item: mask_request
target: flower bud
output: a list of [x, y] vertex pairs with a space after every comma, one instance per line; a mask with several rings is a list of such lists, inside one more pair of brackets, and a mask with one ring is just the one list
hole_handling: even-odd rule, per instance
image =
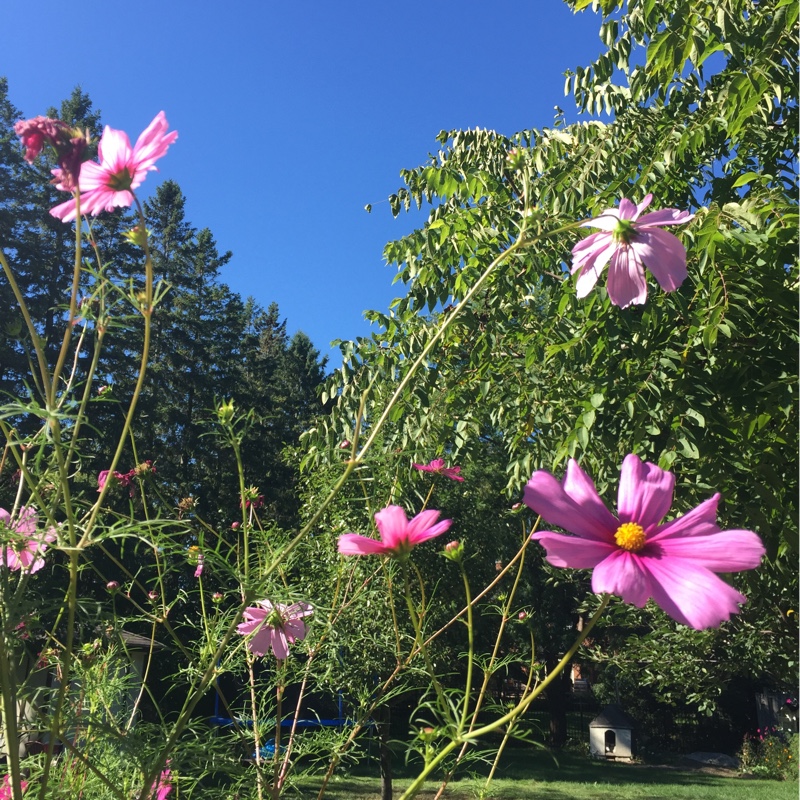
[[130, 230], [123, 232], [123, 236], [131, 243], [143, 249], [144, 249], [148, 237], [152, 235], [152, 232], [137, 225], [131, 228]]
[[113, 580], [107, 582], [106, 586], [106, 590], [112, 594], [116, 593], [119, 589], [119, 583]]
[[232, 399], [221, 402], [217, 408], [216, 413], [217, 413], [218, 421], [222, 424], [230, 424], [234, 418], [235, 412], [234, 403]]
[[223, 598], [223, 594], [220, 592], [214, 592], [211, 598], [213, 603], [219, 603], [221, 602]]
[[454, 540], [445, 545], [443, 555], [447, 558], [457, 563], [461, 561], [463, 557], [464, 551], [463, 543], [457, 540]]

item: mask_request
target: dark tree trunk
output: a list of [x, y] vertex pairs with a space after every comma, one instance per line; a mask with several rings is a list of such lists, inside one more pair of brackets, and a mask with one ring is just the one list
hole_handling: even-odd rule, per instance
[[[550, 718], [550, 740], [553, 747], [563, 747], [567, 741], [567, 699], [570, 682], [570, 674], [569, 667], [566, 667], [547, 688], [547, 695]], [[552, 670], [557, 664], [559, 659], [554, 657], [548, 660], [548, 671]]]
[[381, 800], [392, 800], [393, 796], [392, 781], [392, 755], [389, 747], [391, 711], [388, 706], [379, 706], [375, 711], [374, 718], [375, 718], [379, 744], [380, 775], [381, 781]]

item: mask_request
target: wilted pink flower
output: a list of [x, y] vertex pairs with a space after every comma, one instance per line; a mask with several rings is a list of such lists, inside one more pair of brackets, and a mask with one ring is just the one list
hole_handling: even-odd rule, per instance
[[577, 297], [585, 297], [594, 286], [606, 264], [610, 264], [607, 291], [612, 303], [620, 307], [645, 303], [647, 295], [645, 265], [655, 277], [662, 289], [668, 292], [676, 290], [687, 276], [686, 251], [679, 239], [670, 233], [659, 230], [657, 226], [683, 224], [693, 219], [694, 214], [676, 209], [663, 209], [640, 216], [652, 201], [652, 194], [648, 194], [638, 206], [626, 198], [621, 198], [619, 208], [609, 208], [599, 217], [583, 222], [580, 226], [600, 228], [601, 232], [589, 235], [573, 247], [572, 274], [580, 270], [577, 281]]
[[[98, 486], [97, 492], [101, 492], [107, 483], [110, 474], [112, 476], [111, 470], [104, 470], [99, 472], [97, 480]], [[124, 487], [130, 485], [130, 473], [123, 474], [118, 471], [114, 471], [113, 474], [113, 479], [120, 483]]]
[[570, 460], [562, 483], [545, 471], [536, 471], [524, 490], [525, 503], [549, 522], [572, 532], [574, 537], [544, 530], [531, 536], [546, 548], [548, 562], [555, 566], [582, 569], [593, 568], [592, 587], [594, 592], [615, 594], [641, 608], [651, 596], [662, 609], [680, 623], [699, 629], [718, 626], [737, 611], [746, 598], [714, 574], [757, 568], [765, 550], [757, 534], [746, 530], [720, 530], [715, 521], [720, 494], [716, 494], [683, 516], [666, 523], [661, 522], [671, 507], [675, 476], [630, 454], [623, 461], [618, 496], [618, 520], [610, 513], [598, 495], [592, 481], [574, 460]]
[[248, 647], [256, 656], [265, 656], [271, 648], [277, 659], [282, 660], [288, 658], [289, 645], [304, 639], [308, 631], [303, 618], [313, 613], [313, 608], [309, 603], [299, 602], [288, 606], [281, 604], [274, 604], [267, 600], [262, 600], [254, 607], [247, 607], [243, 613], [244, 622], [238, 625], [237, 630], [242, 635], [254, 634], [248, 643]]
[[[136, 189], [144, 180], [148, 171], [155, 170], [155, 162], [165, 154], [178, 135], [176, 131], [167, 133], [168, 123], [162, 110], [140, 136], [132, 149], [127, 133], [106, 126], [98, 147], [99, 163], [88, 161], [81, 165], [79, 181], [80, 201], [82, 213], [93, 215], [119, 207], [129, 207], [133, 202], [132, 190]], [[76, 202], [74, 198], [53, 208], [50, 213], [65, 222], [75, 219], [77, 215]], [[71, 190], [62, 179], [57, 188], [64, 190]], [[60, 170], [54, 170], [54, 174], [59, 181], [63, 176]]]
[[89, 140], [89, 133], [72, 128], [60, 120], [40, 116], [27, 120], [19, 120], [14, 127], [26, 150], [24, 157], [26, 161], [32, 162], [40, 155], [46, 141], [55, 149], [60, 170], [56, 170], [57, 180], [65, 191], [72, 191], [77, 185], [80, 169]]
[[0, 531], [4, 528], [10, 532], [11, 536], [3, 536], [7, 543], [5, 547], [0, 550], [0, 564], [12, 570], [23, 570], [35, 573], [45, 565], [44, 554], [49, 544], [53, 542], [57, 537], [55, 529], [50, 527], [46, 532], [37, 533], [38, 512], [30, 507], [22, 507], [16, 519], [12, 521], [11, 516], [6, 510], [0, 508]]
[[45, 143], [48, 142], [55, 147], [64, 134], [68, 130], [68, 126], [60, 120], [42, 116], [38, 116], [28, 120], [20, 120], [14, 124], [14, 131], [20, 138], [25, 149], [24, 159], [29, 163], [34, 161], [41, 153]]
[[[5, 774], [2, 785], [0, 785], [0, 800], [13, 800], [14, 795], [10, 774]], [[24, 792], [29, 784], [24, 779], [20, 779], [20, 789]]]
[[424, 465], [412, 463], [412, 466], [419, 471], [430, 472], [444, 476], [457, 481], [462, 481], [465, 479], [459, 474], [461, 469], [459, 466], [451, 467], [445, 467], [445, 463], [443, 459], [434, 459], [428, 464]]
[[403, 508], [392, 504], [375, 514], [375, 520], [380, 536], [380, 541], [362, 535], [349, 533], [338, 537], [338, 552], [344, 555], [386, 555], [405, 558], [413, 547], [429, 539], [439, 536], [450, 528], [453, 520], [443, 520], [437, 523], [440, 511], [428, 510], [422, 512], [409, 521]]

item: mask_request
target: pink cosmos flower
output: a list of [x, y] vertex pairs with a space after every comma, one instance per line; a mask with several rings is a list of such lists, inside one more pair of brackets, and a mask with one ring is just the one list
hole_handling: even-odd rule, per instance
[[461, 469], [460, 466], [450, 467], [445, 467], [445, 463], [443, 459], [439, 458], [433, 460], [426, 465], [412, 463], [412, 466], [419, 471], [430, 472], [447, 477], [463, 483], [464, 479], [460, 474]]
[[440, 512], [433, 510], [423, 511], [409, 521], [403, 507], [391, 505], [375, 514], [375, 520], [380, 536], [380, 541], [362, 535], [349, 533], [338, 537], [338, 552], [344, 555], [384, 555], [405, 558], [413, 547], [429, 539], [439, 536], [450, 528], [453, 520], [443, 520], [437, 523]]
[[608, 209], [599, 217], [583, 222], [580, 226], [600, 228], [601, 232], [589, 235], [573, 247], [572, 274], [580, 270], [577, 281], [577, 296], [581, 298], [586, 296], [594, 286], [606, 264], [610, 264], [607, 290], [612, 303], [622, 308], [645, 302], [647, 295], [645, 265], [655, 277], [662, 289], [668, 292], [676, 290], [687, 276], [686, 251], [679, 239], [670, 233], [660, 230], [656, 226], [684, 224], [694, 218], [694, 214], [676, 209], [664, 209], [641, 215], [654, 198], [649, 193], [638, 206], [623, 196], [618, 207]]
[[[11, 782], [11, 778], [9, 774], [5, 774], [2, 785], [0, 785], [0, 800], [13, 800], [13, 788]], [[29, 784], [24, 780], [20, 778], [20, 789], [24, 792]]]
[[592, 587], [594, 592], [615, 594], [641, 608], [651, 596], [664, 611], [680, 623], [698, 629], [717, 627], [737, 611], [746, 598], [714, 574], [757, 568], [765, 550], [757, 534], [746, 530], [720, 530], [715, 521], [720, 494], [714, 495], [683, 516], [662, 524], [672, 502], [675, 476], [630, 454], [623, 461], [618, 496], [618, 519], [611, 514], [601, 500], [589, 476], [571, 459], [562, 483], [545, 471], [536, 471], [524, 490], [524, 502], [546, 521], [572, 532], [573, 536], [543, 530], [531, 536], [546, 548], [548, 562], [555, 566], [582, 569], [593, 568]]
[[307, 628], [302, 618], [313, 613], [313, 608], [309, 603], [300, 602], [290, 605], [274, 604], [267, 600], [257, 601], [257, 607], [247, 607], [243, 613], [244, 622], [237, 626], [237, 631], [243, 635], [254, 634], [247, 646], [256, 656], [265, 656], [271, 648], [277, 659], [282, 660], [288, 658], [289, 644], [305, 639]]
[[[119, 207], [129, 207], [133, 202], [133, 191], [143, 182], [148, 171], [156, 170], [155, 162], [165, 154], [178, 135], [176, 131], [167, 133], [168, 123], [162, 110], [140, 136], [132, 149], [127, 133], [106, 126], [98, 147], [99, 163], [89, 161], [82, 163], [79, 180], [80, 202], [82, 213], [93, 215]], [[67, 223], [77, 217], [75, 198], [53, 208], [49, 213]], [[69, 191], [70, 187], [63, 182], [61, 170], [54, 170], [53, 175], [61, 182], [56, 184], [59, 189]]]
[[12, 570], [23, 570], [35, 573], [45, 565], [44, 554], [49, 544], [53, 542], [57, 537], [55, 529], [51, 528], [42, 533], [37, 533], [38, 512], [32, 507], [22, 507], [16, 519], [12, 521], [11, 516], [6, 510], [0, 508], [0, 533], [4, 528], [11, 533], [10, 537], [3, 537], [6, 541], [10, 540], [4, 549], [0, 549], [0, 564]]
[[167, 766], [160, 774], [157, 782], [154, 782], [151, 788], [151, 798], [153, 796], [152, 792], [155, 792], [155, 800], [165, 800], [172, 791], [171, 775], [171, 771]]

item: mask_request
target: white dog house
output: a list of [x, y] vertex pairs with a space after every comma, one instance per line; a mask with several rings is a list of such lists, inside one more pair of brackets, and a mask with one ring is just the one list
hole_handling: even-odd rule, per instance
[[589, 725], [589, 739], [591, 756], [620, 761], [632, 761], [634, 755], [633, 720], [617, 705], [613, 704], [607, 706]]

